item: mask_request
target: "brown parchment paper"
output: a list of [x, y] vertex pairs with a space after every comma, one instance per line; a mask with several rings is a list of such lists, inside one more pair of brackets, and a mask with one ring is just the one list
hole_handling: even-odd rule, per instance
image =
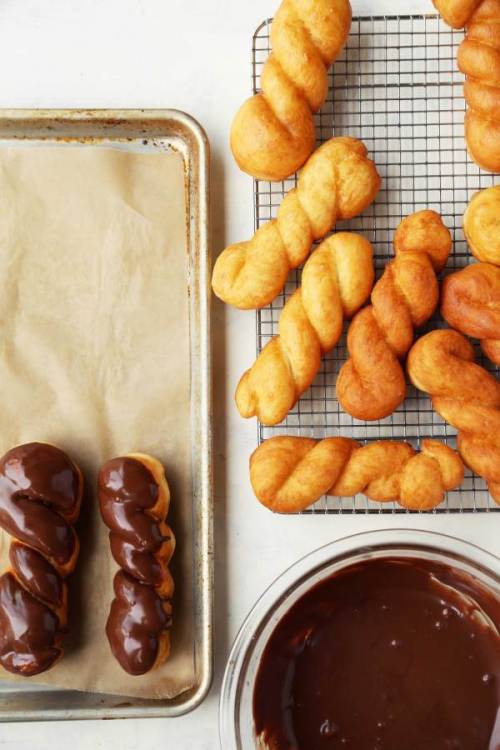
[[[83, 469], [86, 487], [81, 519], [77, 526], [82, 548], [76, 572], [69, 578], [71, 631], [65, 640], [65, 656], [49, 671], [34, 678], [17, 678], [1, 670], [0, 679], [143, 697], [173, 697], [194, 684], [192, 600], [192, 583], [189, 346], [186, 216], [183, 158], [177, 152], [135, 153], [107, 147], [76, 146], [0, 148], [0, 454], [17, 444], [33, 440], [48, 441], [64, 448]], [[111, 654], [104, 630], [112, 595], [112, 580], [116, 567], [109, 553], [107, 531], [100, 518], [95, 490], [97, 469], [105, 459], [131, 451], [147, 452], [162, 460], [173, 495], [169, 520], [178, 540], [172, 570], [176, 583], [171, 658], [161, 667], [142, 677], [131, 677], [121, 669]], [[0, 535], [0, 570], [7, 564], [9, 536]]]

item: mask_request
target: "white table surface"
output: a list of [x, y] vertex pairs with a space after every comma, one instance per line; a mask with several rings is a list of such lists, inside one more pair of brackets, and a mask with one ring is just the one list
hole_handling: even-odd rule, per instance
[[[238, 171], [227, 147], [227, 134], [232, 115], [250, 89], [250, 58], [251, 36], [258, 23], [276, 9], [273, 0], [47, 0], [2, 0], [0, 7], [0, 107], [174, 107], [190, 112], [205, 126], [211, 142], [213, 157], [213, 252], [232, 242], [250, 237], [253, 221], [251, 179]], [[232, 402], [234, 389], [242, 372], [252, 361], [255, 350], [255, 315], [231, 310], [214, 304], [214, 362], [216, 446], [216, 666], [213, 690], [202, 706], [189, 716], [171, 720], [125, 721], [0, 725], [0, 746], [20, 750], [98, 749], [118, 747], [124, 750], [171, 748], [178, 750], [213, 750], [218, 747], [217, 706], [221, 678], [230, 645], [243, 618], [263, 589], [293, 561], [320, 545], [356, 531], [402, 526], [444, 531], [498, 552], [498, 518], [490, 516], [354, 517], [276, 517], [258, 506], [249, 489], [247, 460], [256, 443], [256, 423], [241, 421]], [[402, 12], [400, 0], [352, 0], [354, 13]], [[431, 11], [431, 0], [406, 0], [404, 12]]]

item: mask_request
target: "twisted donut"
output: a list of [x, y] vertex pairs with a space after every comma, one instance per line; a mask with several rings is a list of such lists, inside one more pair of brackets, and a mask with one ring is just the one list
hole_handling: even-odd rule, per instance
[[407, 367], [410, 380], [417, 388], [430, 394], [434, 408], [443, 418], [458, 430], [458, 449], [466, 465], [486, 480], [493, 498], [500, 504], [500, 384], [493, 375], [474, 363], [474, 351], [471, 345], [460, 333], [450, 330], [436, 330], [426, 335], [416, 342], [408, 356]]
[[261, 78], [261, 93], [250, 98], [242, 106], [233, 120], [230, 139], [233, 154], [240, 168], [257, 179], [281, 180], [289, 176], [302, 166], [313, 151], [315, 143], [315, 131], [312, 113], [318, 111], [326, 97], [328, 89], [327, 69], [340, 53], [349, 33], [351, 21], [351, 9], [349, 0], [284, 0], [275, 16], [271, 30], [272, 53], [263, 68]]
[[383, 502], [397, 500], [403, 507], [413, 510], [430, 510], [442, 502], [445, 492], [459, 486], [463, 479], [463, 464], [456, 452], [442, 443], [432, 440], [422, 440], [422, 451], [418, 453], [407, 443], [388, 441], [373, 442], [362, 446], [354, 440], [341, 437], [319, 440], [287, 436], [278, 436], [263, 442], [250, 458], [250, 480], [256, 496], [263, 505], [275, 512], [284, 513], [300, 512], [315, 502], [324, 494], [346, 497], [362, 493], [373, 500]]
[[449, 24], [456, 28], [466, 27], [466, 36], [459, 48], [457, 57], [459, 70], [466, 76], [464, 92], [468, 108], [465, 118], [465, 135], [469, 152], [478, 165], [490, 171], [500, 172], [500, 0], [434, 0], [434, 4]]
[[468, 243], [473, 254], [478, 260], [494, 264], [500, 267], [500, 184], [478, 192], [474, 194], [464, 214], [463, 221], [464, 232]]
[[284, 286], [290, 269], [298, 267], [307, 257], [314, 241], [326, 235], [340, 219], [351, 218], [360, 213], [373, 201], [380, 187], [380, 178], [373, 163], [367, 156], [367, 150], [363, 143], [353, 138], [333, 138], [321, 146], [308, 161], [300, 175], [297, 188], [290, 191], [282, 202], [276, 218], [260, 228], [251, 241], [231, 245], [221, 253], [215, 264], [212, 281], [213, 290], [220, 299], [241, 309], [260, 308], [270, 303]]
[[174, 584], [168, 566], [175, 547], [175, 537], [165, 521], [169, 510], [170, 494], [162, 465], [155, 458], [142, 454], [131, 454], [108, 461], [100, 470], [98, 480], [99, 503], [104, 522], [108, 528], [112, 555], [120, 567], [114, 578], [115, 595], [105, 629], [113, 654], [124, 670], [133, 675], [142, 675], [167, 660], [170, 650], [170, 633]]
[[17, 446], [6, 453], [0, 461], [0, 527], [12, 537], [9, 550], [10, 568], [0, 578], [0, 663], [8, 671], [24, 676], [36, 675], [50, 668], [63, 653], [62, 638], [67, 625], [67, 588], [65, 580], [75, 567], [80, 543], [73, 527], [79, 515], [83, 484], [80, 470], [61, 449], [40, 442]]
[[350, 317], [366, 301], [373, 284], [374, 276], [371, 244], [360, 235], [343, 232], [335, 235], [324, 241], [308, 260], [302, 273], [302, 285], [287, 302], [280, 315], [279, 332], [264, 348], [254, 364], [242, 377], [236, 390], [236, 404], [241, 415], [246, 418], [257, 415], [263, 424], [272, 425], [282, 421], [304, 391], [310, 386], [320, 367], [321, 357], [337, 343], [342, 332], [344, 317]]
[[359, 312], [350, 325], [347, 342], [350, 358], [340, 369], [336, 387], [337, 397], [344, 410], [356, 418], [364, 420], [376, 420], [389, 416], [403, 401], [406, 394], [406, 384], [404, 372], [400, 362], [412, 345], [414, 328], [423, 325], [432, 315], [438, 303], [439, 291], [436, 274], [446, 263], [452, 244], [450, 233], [437, 213], [427, 210], [405, 217], [395, 234], [394, 243], [396, 258], [387, 265], [383, 275], [373, 289], [370, 305]]
[[494, 364], [500, 365], [500, 268], [486, 263], [477, 263], [452, 274], [445, 278], [442, 287], [441, 313], [450, 326], [463, 333], [481, 340], [481, 345], [484, 352]]

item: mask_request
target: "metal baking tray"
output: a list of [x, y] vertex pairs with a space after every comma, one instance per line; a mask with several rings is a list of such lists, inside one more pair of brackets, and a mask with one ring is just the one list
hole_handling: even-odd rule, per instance
[[201, 126], [187, 114], [173, 110], [0, 110], [0, 146], [21, 140], [36, 143], [108, 144], [140, 150], [147, 148], [174, 149], [182, 154], [185, 162], [189, 267], [191, 374], [192, 473], [194, 634], [193, 647], [196, 678], [193, 688], [172, 700], [150, 700], [66, 690], [0, 681], [0, 721], [23, 721], [171, 717], [189, 712], [201, 703], [210, 688], [213, 670], [213, 513], [211, 413], [210, 311], [209, 208], [209, 147], [207, 138]]

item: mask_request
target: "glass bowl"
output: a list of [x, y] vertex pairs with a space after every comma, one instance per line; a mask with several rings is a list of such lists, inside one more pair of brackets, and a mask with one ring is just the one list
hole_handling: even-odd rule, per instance
[[293, 604], [311, 587], [347, 566], [368, 560], [388, 557], [417, 558], [450, 566], [469, 575], [500, 598], [500, 559], [476, 546], [446, 535], [424, 531], [392, 529], [356, 534], [328, 544], [301, 559], [284, 572], [264, 593], [245, 620], [233, 645], [226, 669], [221, 692], [219, 721], [222, 750], [257, 750], [253, 718], [253, 695], [255, 679], [263, 652], [270, 636], [279, 621]]

